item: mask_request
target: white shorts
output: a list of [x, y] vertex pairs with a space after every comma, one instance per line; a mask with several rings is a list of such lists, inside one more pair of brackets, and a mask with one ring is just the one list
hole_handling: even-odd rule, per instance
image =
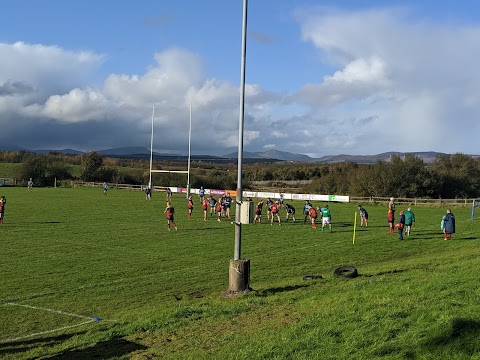
[[331, 223], [330, 218], [331, 217], [322, 217], [322, 225], [330, 224]]

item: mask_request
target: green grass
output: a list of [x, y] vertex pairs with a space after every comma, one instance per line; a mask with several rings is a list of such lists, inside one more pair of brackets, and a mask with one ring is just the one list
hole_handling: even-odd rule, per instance
[[[163, 194], [155, 193], [151, 201], [146, 201], [142, 192], [111, 189], [106, 197], [99, 188], [48, 189], [2, 188], [7, 200], [5, 223], [0, 228], [0, 358], [10, 359], [53, 358], [81, 359], [96, 358], [119, 359], [352, 359], [480, 359], [480, 293], [477, 270], [480, 264], [480, 245], [477, 233], [478, 220], [470, 221], [470, 208], [452, 208], [457, 220], [457, 233], [452, 241], [444, 241], [438, 228], [444, 208], [414, 208], [417, 221], [411, 236], [402, 242], [388, 232], [385, 206], [366, 206], [370, 216], [370, 229], [357, 229], [355, 245], [352, 244], [353, 220], [357, 204], [331, 204], [334, 233], [316, 231], [300, 222], [271, 226], [266, 224], [242, 226], [242, 257], [251, 259], [250, 285], [255, 291], [233, 298], [227, 296], [229, 263], [234, 251], [234, 226], [228, 221], [202, 220], [200, 205], [196, 206], [193, 220], [188, 220], [185, 199], [179, 194], [174, 199], [178, 232], [166, 230]], [[355, 265], [361, 275], [354, 279], [340, 279], [332, 276], [336, 266]], [[303, 275], [322, 274], [324, 279], [304, 281]], [[80, 325], [95, 316], [102, 320]], [[295, 203], [300, 219], [302, 203]]]

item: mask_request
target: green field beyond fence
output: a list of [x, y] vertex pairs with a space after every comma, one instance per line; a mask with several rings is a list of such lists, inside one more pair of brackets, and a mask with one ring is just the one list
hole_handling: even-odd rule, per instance
[[[242, 257], [251, 260], [250, 292], [238, 297], [227, 297], [229, 262], [234, 252], [234, 227], [229, 220], [216, 221], [213, 217], [204, 222], [197, 196], [192, 220], [188, 220], [185, 195], [173, 195], [178, 231], [166, 231], [164, 193], [154, 193], [151, 201], [146, 201], [143, 192], [112, 189], [103, 197], [101, 188], [35, 188], [29, 193], [23, 188], [1, 188], [7, 200], [4, 224], [0, 226], [0, 359], [58, 359], [338, 359], [480, 359], [480, 294], [478, 269], [480, 265], [479, 220], [470, 220], [471, 206], [452, 207], [457, 223], [457, 231], [452, 240], [444, 241], [439, 227], [445, 208], [413, 207], [417, 221], [410, 236], [401, 241], [388, 232], [385, 205], [364, 205], [369, 213], [369, 229], [357, 228], [355, 244], [352, 243], [354, 215], [358, 204], [331, 204], [333, 233], [316, 230], [303, 223], [302, 202], [295, 203], [298, 222], [272, 226], [268, 224], [242, 226]], [[333, 277], [334, 270], [344, 264], [358, 268], [359, 276], [351, 279]], [[304, 280], [305, 275], [319, 275], [323, 278]]]

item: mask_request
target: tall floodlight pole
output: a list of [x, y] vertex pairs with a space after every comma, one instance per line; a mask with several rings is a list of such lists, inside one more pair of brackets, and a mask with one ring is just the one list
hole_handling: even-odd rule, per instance
[[190, 103], [189, 112], [189, 127], [188, 146], [188, 153], [187, 182], [187, 192], [186, 197], [188, 201], [188, 199], [190, 192], [190, 169], [191, 149], [191, 139], [192, 119], [192, 107]]
[[238, 170], [237, 185], [236, 202], [235, 225], [235, 240], [234, 259], [230, 261], [229, 278], [229, 293], [236, 293], [249, 290], [250, 260], [241, 260], [241, 213], [243, 193], [242, 184], [243, 141], [244, 125], [245, 80], [246, 50], [247, 18], [248, 0], [243, 0], [242, 42], [241, 65], [240, 92], [239, 130], [238, 151]]
[[151, 189], [152, 187], [152, 174], [153, 156], [153, 142], [154, 124], [154, 104], [152, 107], [152, 112], [151, 131], [151, 144], [150, 151], [151, 149], [150, 156], [150, 171], [148, 187]]

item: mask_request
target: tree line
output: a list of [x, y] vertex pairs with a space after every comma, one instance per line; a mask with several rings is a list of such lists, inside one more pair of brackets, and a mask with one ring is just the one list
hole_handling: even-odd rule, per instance
[[[402, 158], [394, 155], [388, 162], [380, 161], [374, 164], [338, 163], [334, 164], [282, 162], [249, 164], [243, 165], [243, 190], [260, 190], [253, 185], [256, 180], [270, 182], [280, 190], [287, 187], [286, 181], [310, 180], [310, 184], [302, 185], [299, 190], [306, 193], [337, 194], [366, 197], [387, 197], [392, 196], [413, 198], [417, 197], [436, 198], [473, 198], [480, 197], [480, 159], [462, 154], [447, 155], [441, 154], [432, 162], [427, 164], [420, 158], [413, 155], [408, 155]], [[23, 151], [15, 152], [2, 151], [0, 155], [0, 162], [20, 163], [15, 175], [18, 180], [26, 181], [31, 177], [37, 186], [52, 186], [54, 181], [75, 180], [135, 184], [147, 184], [149, 180], [149, 159], [121, 159], [102, 156], [95, 152], [78, 155], [68, 155], [61, 153], [36, 154]], [[237, 185], [237, 164], [221, 164], [205, 161], [193, 161], [191, 165], [190, 184], [195, 188], [235, 189]], [[154, 173], [152, 179], [154, 185], [165, 186], [186, 186], [186, 174], [168, 173]], [[186, 170], [187, 162], [173, 162], [156, 160], [153, 168], [168, 170], [179, 169]]]

